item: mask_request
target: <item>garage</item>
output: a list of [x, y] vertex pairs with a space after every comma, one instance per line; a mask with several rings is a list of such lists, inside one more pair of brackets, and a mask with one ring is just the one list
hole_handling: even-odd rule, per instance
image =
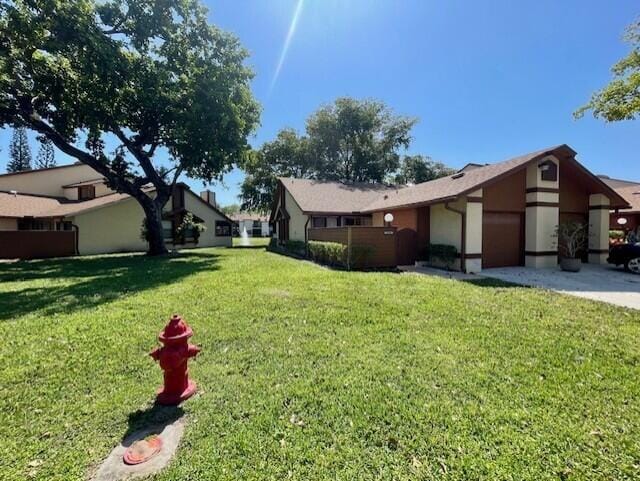
[[484, 211], [483, 216], [482, 239], [482, 268], [516, 266], [524, 265], [524, 216], [522, 213], [504, 212], [496, 212]]

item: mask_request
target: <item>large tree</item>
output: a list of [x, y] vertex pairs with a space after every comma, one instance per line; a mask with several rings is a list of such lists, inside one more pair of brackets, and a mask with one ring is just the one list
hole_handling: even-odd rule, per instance
[[[251, 70], [244, 65], [247, 54], [236, 37], [208, 24], [205, 10], [197, 0], [0, 0], [0, 124], [31, 128], [52, 141], [57, 148], [91, 167], [106, 178], [111, 187], [136, 199], [145, 211], [150, 255], [166, 253], [162, 232], [162, 211], [181, 173], [208, 182], [217, 179], [245, 154], [248, 148], [247, 138], [259, 120], [259, 108], [250, 91]], [[157, 159], [160, 151], [167, 161], [161, 166]]]
[[48, 138], [43, 136], [39, 136], [38, 140], [40, 144], [36, 158], [36, 164], [37, 168], [48, 168], [52, 167], [56, 165], [55, 157], [55, 153], [54, 149], [53, 144]]
[[7, 172], [17, 172], [31, 169], [31, 151], [28, 142], [26, 128], [19, 127], [14, 129], [10, 143], [9, 150], [10, 159], [7, 165]]
[[271, 205], [278, 176], [349, 182], [382, 182], [399, 167], [400, 150], [409, 146], [411, 130], [416, 121], [412, 118], [396, 115], [380, 101], [339, 98], [333, 104], [322, 107], [307, 119], [305, 135], [301, 135], [291, 129], [285, 129], [279, 132], [275, 140], [265, 143], [247, 159], [243, 166], [246, 176], [241, 188], [241, 194], [244, 209], [267, 212]]
[[441, 162], [435, 161], [428, 157], [421, 155], [405, 155], [402, 160], [398, 172], [390, 178], [394, 184], [415, 184], [430, 181], [439, 178], [454, 174], [456, 170], [447, 166]]
[[248, 211], [266, 212], [270, 209], [277, 182], [277, 177], [311, 178], [317, 176], [317, 171], [312, 161], [313, 157], [309, 152], [309, 143], [306, 137], [299, 136], [297, 132], [292, 129], [283, 129], [277, 135], [275, 140], [264, 143], [261, 148], [253, 152], [246, 159], [243, 166], [246, 175], [241, 187], [242, 209]]
[[574, 113], [575, 118], [580, 118], [588, 111], [592, 111], [594, 117], [609, 121], [632, 120], [640, 116], [640, 19], [628, 27], [625, 38], [631, 45], [632, 49], [628, 56], [616, 63], [612, 68], [614, 79], [606, 86], [594, 94], [589, 102]]

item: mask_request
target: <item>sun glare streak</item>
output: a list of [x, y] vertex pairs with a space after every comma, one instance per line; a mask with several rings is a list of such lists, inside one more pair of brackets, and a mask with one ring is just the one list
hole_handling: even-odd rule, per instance
[[272, 79], [269, 92], [274, 88], [284, 63], [292, 40], [296, 30], [299, 18], [303, 8], [304, 0], [298, 0], [286, 38], [280, 55], [279, 60]]

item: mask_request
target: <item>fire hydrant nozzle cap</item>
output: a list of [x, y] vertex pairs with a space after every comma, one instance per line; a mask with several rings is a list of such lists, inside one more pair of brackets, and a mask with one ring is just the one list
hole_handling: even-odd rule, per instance
[[188, 338], [193, 335], [193, 331], [178, 314], [174, 314], [171, 318], [169, 322], [161, 332], [158, 337], [161, 342], [174, 341]]

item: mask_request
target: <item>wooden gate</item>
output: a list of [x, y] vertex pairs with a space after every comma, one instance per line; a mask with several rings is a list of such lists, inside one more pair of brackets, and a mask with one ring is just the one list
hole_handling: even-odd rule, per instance
[[417, 259], [418, 241], [417, 231], [406, 228], [397, 231], [396, 237], [397, 241], [397, 261], [398, 265], [413, 265]]

